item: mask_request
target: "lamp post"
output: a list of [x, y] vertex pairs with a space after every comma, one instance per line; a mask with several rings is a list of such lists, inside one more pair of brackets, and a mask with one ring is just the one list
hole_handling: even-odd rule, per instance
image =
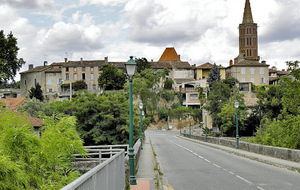
[[133, 59], [133, 56], [130, 56], [130, 60], [128, 60], [126, 64], [125, 64], [128, 77], [129, 77], [129, 151], [128, 155], [129, 157], [130, 175], [130, 183], [131, 185], [135, 185], [137, 184], [136, 181], [134, 163], [134, 155], [135, 157], [133, 146], [133, 109], [132, 86], [132, 79], [135, 73], [136, 67], [136, 63]]
[[234, 104], [234, 106], [236, 109], [236, 149], [239, 149], [239, 142], [238, 127], [238, 114], [239, 102], [236, 101]]
[[180, 122], [180, 136], [181, 134], [181, 117], [179, 118]]
[[191, 139], [191, 115], [188, 116], [189, 120], [189, 136]]
[[143, 149], [143, 142], [142, 141], [143, 135], [142, 132], [143, 134], [142, 127], [142, 117], [143, 113], [142, 115], [143, 109], [143, 104], [141, 101], [139, 105], [140, 113], [140, 135], [141, 149]]
[[207, 131], [208, 133], [207, 126], [207, 110], [205, 110], [205, 116], [206, 130], [206, 143], [207, 141], [207, 135], [208, 137]]

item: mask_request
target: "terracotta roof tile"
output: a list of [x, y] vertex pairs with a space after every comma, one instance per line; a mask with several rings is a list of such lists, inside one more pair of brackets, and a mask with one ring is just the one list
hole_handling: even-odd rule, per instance
[[17, 111], [17, 108], [23, 104], [25, 99], [27, 98], [12, 98], [6, 97], [8, 98], [2, 99], [1, 97], [0, 102], [2, 102], [4, 106], [11, 110], [16, 111]]
[[52, 68], [45, 71], [47, 73], [61, 73], [61, 69], [59, 68]]
[[[213, 68], [213, 65], [215, 64], [213, 64], [206, 62], [208, 63], [205, 63], [196, 67], [196, 69], [209, 69]], [[220, 65], [217, 67], [220, 69], [224, 69], [226, 68]]]
[[270, 66], [265, 63], [260, 63], [257, 61], [248, 60], [244, 60], [238, 63], [236, 63], [228, 67], [229, 68], [235, 66], [252, 66], [256, 67], [254, 66], [261, 67], [266, 67]]
[[67, 62], [55, 62], [50, 65], [52, 66], [61, 66], [65, 64]]
[[39, 66], [35, 67], [29, 70], [22, 72], [19, 73], [21, 74], [30, 73], [35, 72], [39, 72], [44, 71], [50, 68], [50, 66]]
[[177, 53], [174, 47], [169, 47], [168, 49], [167, 47], [161, 56], [159, 60], [159, 62], [166, 61], [180, 61], [180, 58]]

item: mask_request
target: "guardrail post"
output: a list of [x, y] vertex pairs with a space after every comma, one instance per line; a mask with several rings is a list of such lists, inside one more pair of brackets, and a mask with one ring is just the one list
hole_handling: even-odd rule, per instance
[[101, 164], [102, 160], [102, 153], [100, 149], [99, 151], [99, 164]]

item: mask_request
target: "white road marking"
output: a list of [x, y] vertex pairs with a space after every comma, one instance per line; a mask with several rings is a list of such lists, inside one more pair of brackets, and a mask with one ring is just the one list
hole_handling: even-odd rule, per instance
[[238, 175], [236, 175], [236, 177], [250, 184], [254, 184], [253, 183], [245, 179]]
[[[207, 162], [212, 164], [213, 165], [223, 170], [228, 172], [233, 175], [234, 175], [241, 180], [249, 184], [253, 184], [253, 183], [238, 175], [236, 175], [231, 171], [226, 170], [228, 169], [223, 168], [220, 166], [211, 162], [211, 161], [201, 156], [189, 149], [170, 140], [169, 141], [178, 146], [188, 151], [196, 156], [197, 156]], [[256, 187], [260, 190], [266, 190], [262, 188], [263, 187], [258, 186]]]
[[257, 188], [261, 190], [266, 190], [262, 188], [263, 187], [257, 186]]

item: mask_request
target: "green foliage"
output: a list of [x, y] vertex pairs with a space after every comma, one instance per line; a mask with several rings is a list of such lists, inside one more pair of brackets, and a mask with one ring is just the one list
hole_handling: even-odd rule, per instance
[[27, 99], [25, 100], [23, 105], [18, 108], [18, 111], [21, 112], [27, 113], [29, 115], [33, 117], [37, 117], [39, 114], [39, 113], [42, 109], [43, 103], [36, 99], [37, 98], [33, 98], [31, 99]]
[[48, 116], [57, 115], [61, 113], [66, 114], [70, 114], [71, 108], [70, 110], [71, 104], [72, 103], [68, 100], [63, 100], [65, 101], [58, 101], [50, 103], [44, 104], [43, 103], [41, 111], [44, 115]]
[[166, 100], [166, 102], [174, 101], [175, 97], [175, 92], [174, 91], [164, 90], [162, 92], [162, 98]]
[[207, 81], [211, 90], [212, 87], [214, 82], [220, 82], [221, 80], [220, 70], [219, 70], [218, 66], [214, 63], [213, 67], [212, 68], [209, 73], [207, 80]]
[[8, 83], [8, 81], [3, 81], [3, 83], [0, 82], [0, 89], [12, 88], [15, 89], [20, 89], [20, 81], [16, 81], [18, 82], [14, 81], [10, 82], [12, 83]]
[[104, 65], [102, 69], [102, 72], [98, 79], [98, 83], [100, 87], [106, 90], [111, 90], [115, 89], [116, 90], [123, 89], [126, 82], [126, 74], [120, 71], [119, 70], [118, 68], [107, 64], [108, 65]]
[[300, 80], [300, 62], [296, 60], [297, 61], [287, 61], [286, 63], [288, 67], [288, 71], [290, 71], [292, 76], [293, 76], [298, 80]]
[[166, 79], [164, 83], [164, 89], [168, 89], [169, 90], [173, 89], [173, 87], [174, 81], [170, 78], [168, 79]]
[[59, 189], [80, 176], [79, 172], [75, 171], [70, 168], [74, 159], [73, 154], [76, 153], [84, 154], [85, 152], [80, 139], [75, 129], [76, 121], [75, 117], [67, 117], [45, 118], [41, 138], [34, 132], [33, 128], [25, 117], [16, 114], [10, 111], [1, 110], [0, 117], [1, 122], [0, 127], [0, 189]]
[[251, 140], [252, 142], [265, 145], [282, 147], [294, 149], [300, 149], [300, 115], [294, 116], [290, 115], [283, 118], [285, 119], [279, 120], [275, 119], [274, 121], [269, 120], [271, 119], [266, 119], [266, 121], [262, 127], [262, 129], [257, 131], [256, 137]]
[[39, 83], [38, 83], [34, 85], [36, 86], [35, 87], [31, 87], [31, 89], [29, 91], [29, 97], [32, 98], [30, 99], [35, 98], [39, 100], [42, 101], [44, 100], [43, 93], [43, 92]]
[[16, 74], [25, 62], [22, 58], [20, 59], [17, 58], [19, 48], [18, 48], [17, 44], [17, 40], [18, 39], [13, 36], [12, 32], [5, 37], [4, 32], [2, 29], [0, 32], [0, 83], [3, 83], [4, 81], [13, 80]]
[[151, 66], [147, 59], [145, 58], [140, 58], [136, 60], [135, 61], [137, 65], [137, 72], [140, 73], [144, 70], [146, 69], [150, 69], [151, 67]]
[[81, 81], [77, 81], [73, 83], [72, 84], [72, 88], [74, 91], [85, 90], [87, 89], [87, 85], [85, 81], [83, 80], [79, 80]]
[[[79, 124], [77, 129], [81, 137], [84, 141], [85, 145], [106, 144], [127, 144], [129, 135], [129, 119], [128, 115], [129, 111], [129, 102], [127, 97], [123, 91], [118, 92], [111, 92], [99, 95], [85, 91], [85, 92], [72, 99], [72, 104], [70, 108], [72, 111], [72, 115], [76, 116]], [[139, 115], [136, 115], [134, 121], [134, 139], [138, 139], [139, 125], [138, 127]]]
[[192, 109], [189, 107], [184, 106], [181, 106], [174, 108], [170, 110], [170, 114], [172, 118], [173, 117], [179, 119], [181, 116], [181, 119], [188, 117], [188, 114], [189, 116], [192, 112]]

